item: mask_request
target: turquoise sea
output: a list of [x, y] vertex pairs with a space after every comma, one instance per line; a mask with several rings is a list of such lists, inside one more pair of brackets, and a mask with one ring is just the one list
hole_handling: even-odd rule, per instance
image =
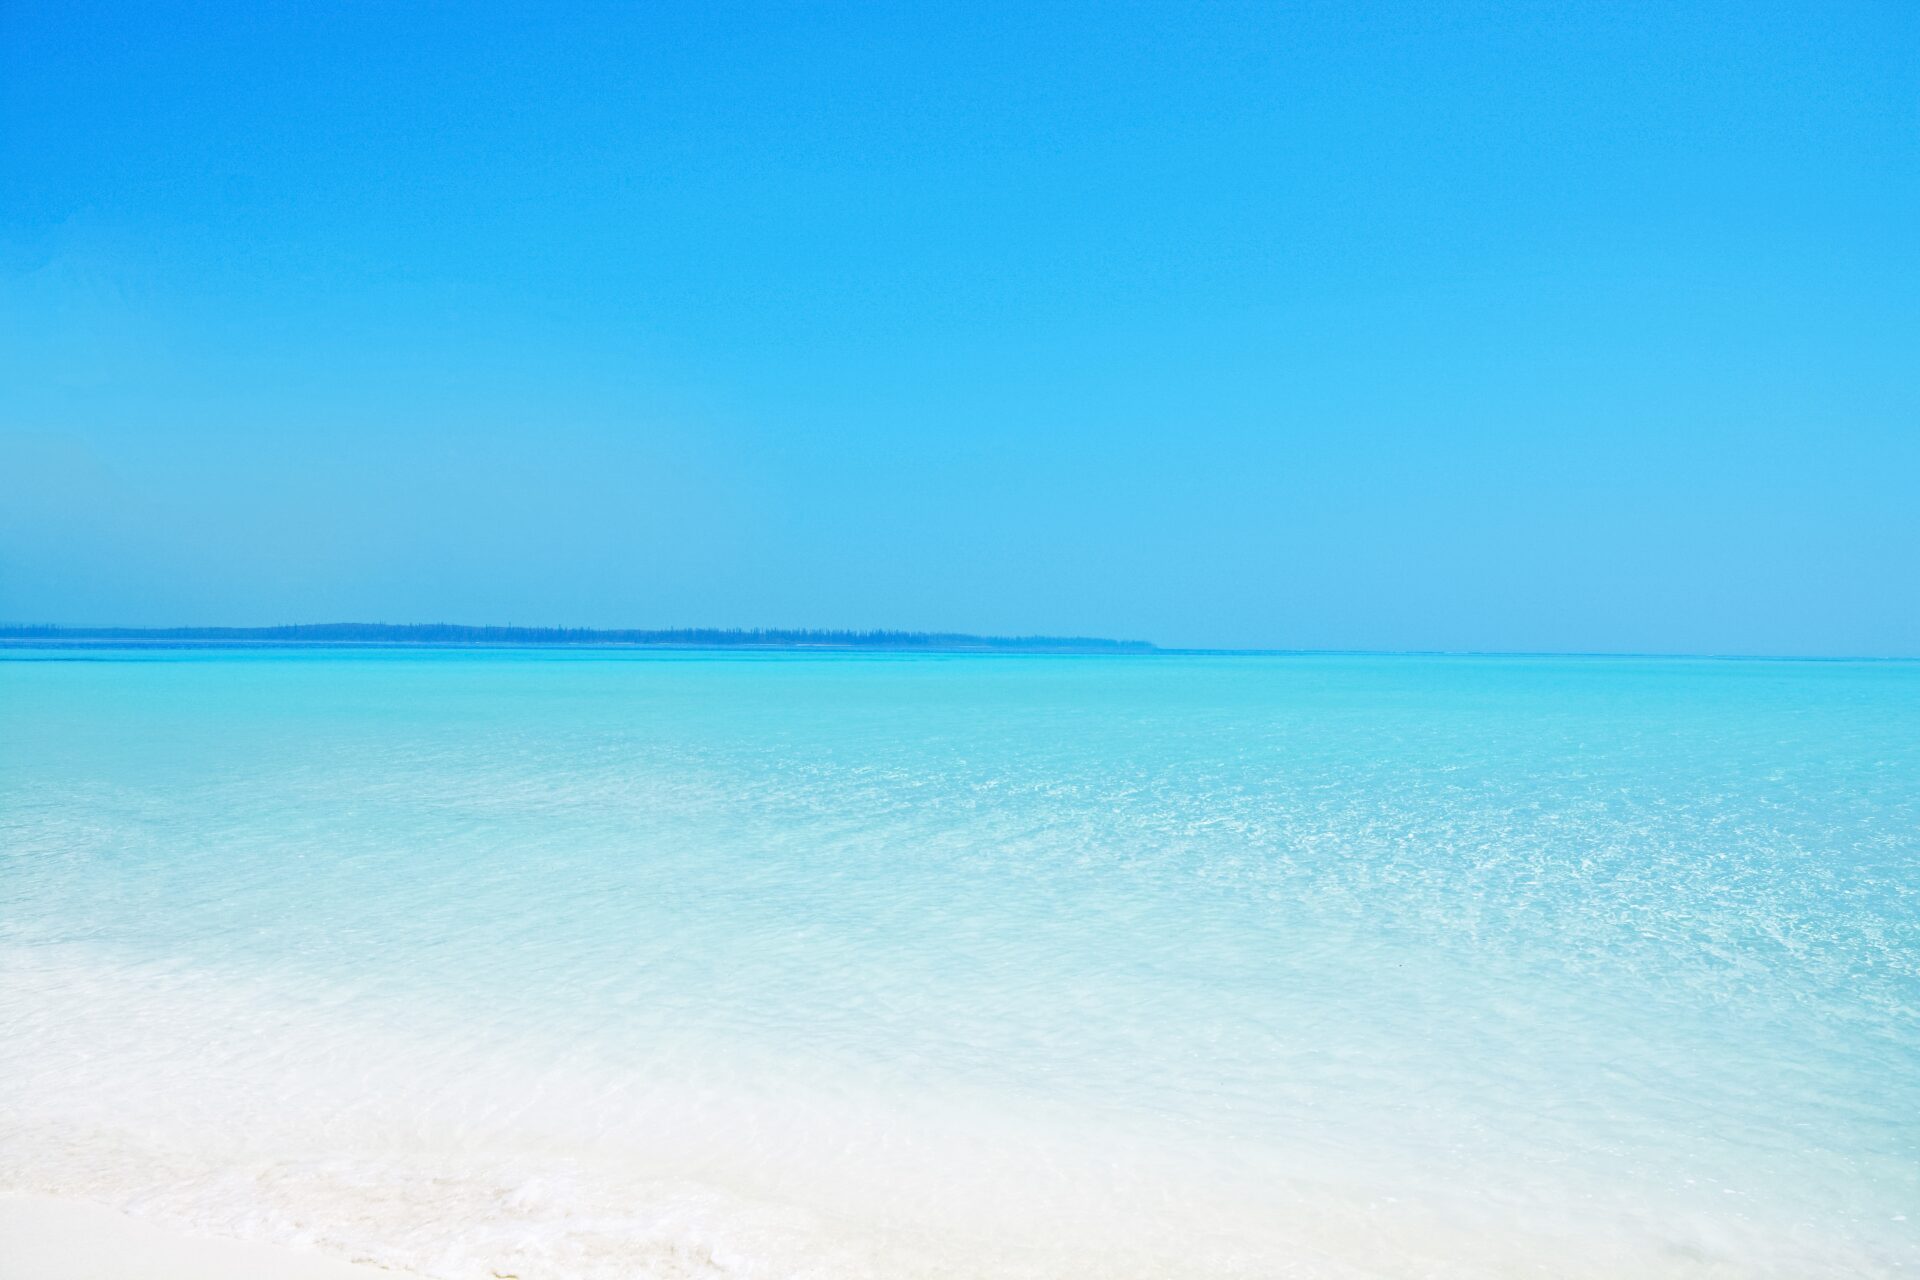
[[1456, 657], [1003, 656], [522, 650], [0, 651], [0, 1186], [97, 1199], [188, 1230], [300, 1243], [437, 1277], [1072, 1277], [1891, 1276], [1920, 1274], [1920, 664]]

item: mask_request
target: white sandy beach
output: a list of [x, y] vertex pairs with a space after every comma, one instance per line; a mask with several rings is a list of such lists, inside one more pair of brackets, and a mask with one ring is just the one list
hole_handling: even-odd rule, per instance
[[95, 1203], [34, 1195], [0, 1195], [0, 1280], [234, 1280], [368, 1280], [372, 1277], [403, 1277], [405, 1273], [335, 1260], [312, 1252], [216, 1238], [185, 1236]]

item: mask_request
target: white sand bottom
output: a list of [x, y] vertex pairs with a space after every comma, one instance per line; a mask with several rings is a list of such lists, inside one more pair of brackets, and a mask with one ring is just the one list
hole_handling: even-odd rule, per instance
[[376, 1280], [395, 1280], [403, 1273], [343, 1262], [306, 1251], [216, 1238], [186, 1236], [91, 1202], [41, 1196], [0, 1194], [0, 1280]]

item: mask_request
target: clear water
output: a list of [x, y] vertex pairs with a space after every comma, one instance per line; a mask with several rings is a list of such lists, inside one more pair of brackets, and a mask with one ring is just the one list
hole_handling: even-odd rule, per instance
[[996, 657], [310, 651], [52, 654], [14, 649], [0, 663], [0, 1185], [97, 1198], [194, 1230], [302, 1243], [435, 1276], [1883, 1276], [1920, 1273], [1920, 665], [1426, 658]]

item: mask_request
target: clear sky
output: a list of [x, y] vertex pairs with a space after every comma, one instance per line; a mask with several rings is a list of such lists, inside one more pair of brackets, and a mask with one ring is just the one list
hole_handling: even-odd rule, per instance
[[1920, 4], [1077, 4], [95, 4], [6, 0], [0, 34], [0, 620], [146, 624], [348, 620], [886, 627], [1095, 634], [1230, 646], [1920, 653]]

